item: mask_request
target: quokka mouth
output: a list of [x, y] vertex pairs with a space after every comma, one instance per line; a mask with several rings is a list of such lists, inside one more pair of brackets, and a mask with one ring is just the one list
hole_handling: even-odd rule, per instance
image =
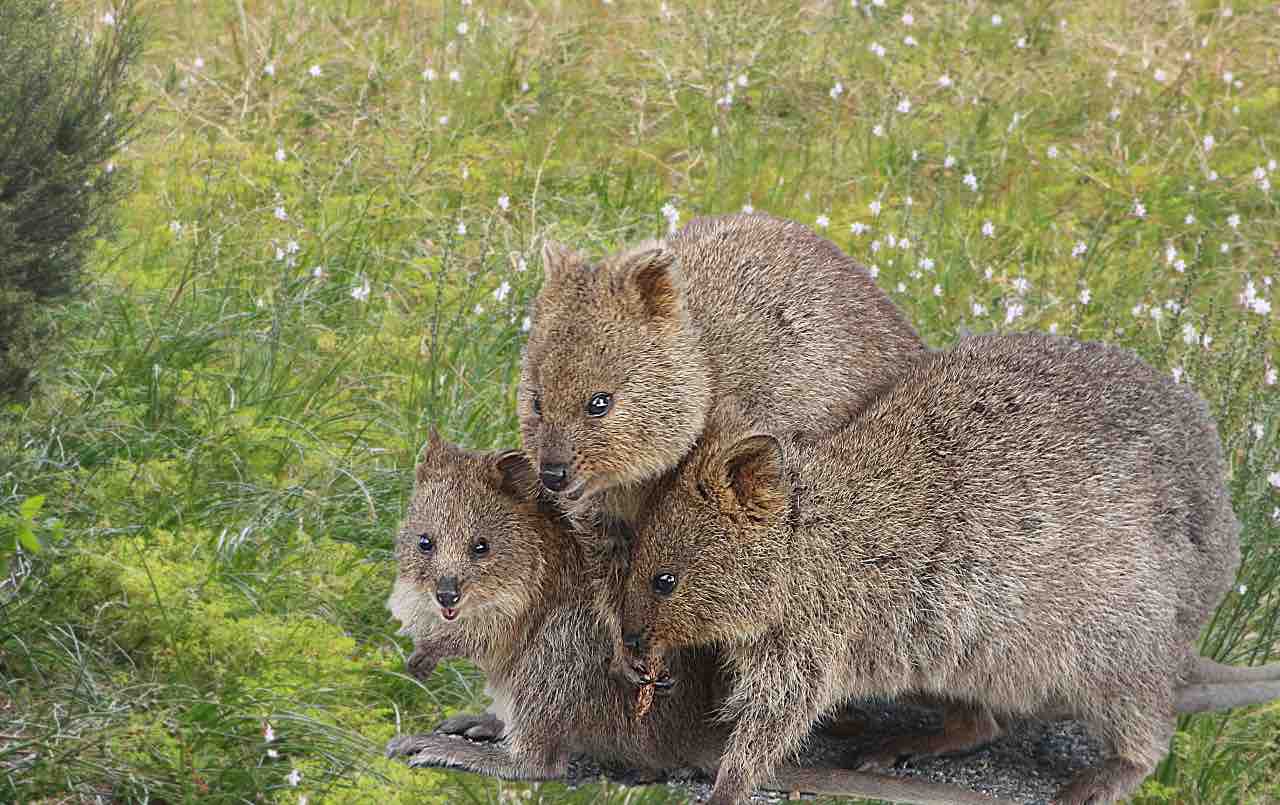
[[443, 618], [447, 621], [451, 621], [457, 618], [459, 612], [457, 608], [445, 607], [441, 607], [441, 613]]

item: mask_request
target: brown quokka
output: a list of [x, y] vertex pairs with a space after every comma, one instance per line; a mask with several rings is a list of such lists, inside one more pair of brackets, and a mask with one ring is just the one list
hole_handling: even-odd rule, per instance
[[[418, 472], [413, 497], [396, 543], [398, 574], [388, 606], [418, 647], [411, 662], [420, 672], [438, 653], [471, 658], [484, 671], [505, 731], [500, 742], [476, 743], [441, 733], [398, 737], [388, 745], [389, 755], [411, 755], [412, 765], [444, 765], [513, 779], [545, 779], [564, 775], [571, 754], [585, 754], [604, 764], [654, 771], [694, 768], [714, 772], [731, 727], [716, 718], [728, 681], [708, 649], [674, 652], [669, 667], [681, 678], [678, 686], [657, 697], [645, 719], [634, 719], [635, 688], [608, 672], [612, 646], [595, 616], [584, 557], [559, 512], [543, 500], [531, 467], [520, 452], [473, 453], [446, 443], [433, 433]], [[823, 793], [847, 793], [929, 803], [994, 801], [963, 789], [857, 772], [790, 768], [775, 774], [774, 785]], [[447, 731], [490, 730], [492, 718], [482, 716], [470, 722], [466, 716], [445, 724]]]
[[1121, 349], [1037, 335], [970, 338], [947, 352], [925, 354], [847, 424], [826, 435], [782, 441], [729, 418], [711, 424], [697, 448], [656, 486], [637, 523], [621, 618], [630, 673], [650, 677], [670, 650], [717, 644], [736, 678], [725, 712], [736, 721], [710, 801], [723, 804], [743, 800], [759, 779], [798, 748], [817, 717], [848, 698], [924, 693], [966, 702], [946, 713], [944, 733], [920, 744], [896, 743], [883, 754], [953, 751], [994, 739], [1005, 716], [1072, 717], [1083, 720], [1107, 747], [1108, 758], [1074, 778], [1058, 795], [1061, 803], [1107, 803], [1133, 790], [1166, 754], [1176, 714], [1280, 698], [1279, 666], [1233, 670], [1196, 655], [1197, 635], [1231, 583], [1239, 561], [1238, 527], [1225, 486], [1227, 467], [1204, 401]]
[[545, 486], [585, 529], [588, 547], [606, 551], [597, 585], [606, 622], [613, 616], [625, 566], [625, 522], [633, 517], [644, 484], [675, 465], [693, 445], [718, 402], [732, 395], [749, 421], [778, 433], [816, 430], [840, 422], [878, 385], [887, 381], [923, 348], [915, 331], [862, 267], [804, 225], [761, 215], [697, 218], [665, 241], [649, 241], [594, 264], [563, 247], [549, 244], [543, 251], [544, 283], [533, 305], [518, 394], [518, 411], [524, 448]]

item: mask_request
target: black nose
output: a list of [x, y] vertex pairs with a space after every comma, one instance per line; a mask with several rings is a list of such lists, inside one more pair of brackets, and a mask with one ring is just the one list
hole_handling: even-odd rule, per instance
[[560, 491], [566, 487], [568, 480], [568, 471], [565, 464], [551, 464], [545, 463], [540, 466], [539, 478], [542, 484], [548, 489], [552, 491]]
[[457, 604], [460, 599], [460, 592], [458, 582], [456, 577], [446, 577], [439, 580], [436, 586], [436, 599], [442, 607], [452, 608]]
[[625, 648], [634, 651], [638, 651], [641, 649], [642, 641], [641, 635], [632, 633], [634, 634], [624, 635], [622, 641]]

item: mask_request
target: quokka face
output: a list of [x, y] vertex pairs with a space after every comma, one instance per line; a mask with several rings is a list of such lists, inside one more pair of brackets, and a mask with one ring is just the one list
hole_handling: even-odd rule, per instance
[[[676, 649], [735, 639], [761, 620], [771, 620], [768, 609], [778, 604], [772, 589], [788, 559], [779, 552], [784, 540], [761, 539], [761, 530], [785, 529], [790, 504], [782, 469], [781, 445], [773, 436], [739, 432], [736, 439], [729, 433], [721, 444], [707, 444], [655, 487], [637, 525], [621, 613], [627, 672], [638, 682], [663, 675], [664, 655]], [[720, 433], [708, 432], [705, 439], [720, 442]]]
[[701, 366], [685, 307], [681, 279], [675, 255], [660, 244], [648, 243], [594, 266], [558, 245], [544, 249], [545, 282], [533, 308], [531, 334], [526, 349], [518, 395], [518, 411], [524, 448], [544, 487], [568, 502], [582, 500], [610, 487], [641, 482], [674, 465], [693, 443], [701, 429], [709, 401], [705, 367]]
[[543, 565], [536, 482], [531, 468], [520, 451], [474, 453], [443, 442], [434, 432], [419, 468], [409, 511], [396, 537], [397, 579], [388, 605], [407, 633], [420, 636], [453, 622], [496, 617], [515, 618], [531, 605], [530, 593], [539, 587]]

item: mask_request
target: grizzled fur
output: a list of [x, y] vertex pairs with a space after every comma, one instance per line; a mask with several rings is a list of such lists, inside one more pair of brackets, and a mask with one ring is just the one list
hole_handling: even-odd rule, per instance
[[[945, 719], [953, 738], [924, 748], [936, 752], [990, 740], [1007, 714], [1081, 718], [1107, 744], [1110, 754], [1101, 766], [1084, 771], [1059, 795], [1064, 803], [1109, 802], [1132, 791], [1166, 753], [1176, 713], [1241, 702], [1204, 693], [1195, 682], [1277, 677], [1274, 670], [1235, 675], [1195, 655], [1196, 636], [1231, 583], [1239, 561], [1238, 528], [1225, 486], [1226, 468], [1215, 427], [1201, 398], [1119, 349], [1033, 334], [966, 339], [949, 352], [926, 354], [843, 428], [821, 436], [779, 440], [729, 416], [711, 423], [697, 448], [656, 486], [636, 527], [621, 622], [635, 672], [656, 666], [672, 650], [717, 643], [737, 677], [726, 711], [737, 719], [711, 801], [739, 802], [761, 777], [799, 747], [813, 720], [850, 697], [934, 694], [969, 701]], [[658, 576], [675, 576], [675, 590], [660, 596]]]
[[[476, 743], [441, 734], [399, 736], [388, 745], [388, 754], [410, 756], [412, 765], [447, 765], [506, 778], [539, 779], [563, 776], [571, 754], [585, 754], [607, 765], [654, 771], [695, 768], [714, 774], [732, 726], [716, 718], [730, 682], [708, 649], [673, 652], [667, 666], [680, 683], [654, 700], [650, 713], [638, 722], [634, 717], [635, 688], [608, 672], [612, 646], [594, 614], [583, 555], [558, 512], [542, 501], [526, 461], [520, 452], [475, 453], [447, 444], [434, 434], [418, 471], [413, 498], [396, 543], [398, 575], [388, 606], [418, 647], [414, 657], [456, 655], [472, 659], [485, 673], [505, 731], [499, 743]], [[816, 792], [857, 794], [928, 803], [972, 803], [993, 801], [957, 787], [837, 770], [785, 768], [774, 775], [773, 785]], [[435, 597], [438, 579], [453, 576], [459, 580], [456, 619], [444, 621]], [[438, 731], [494, 736], [491, 716], [450, 718]], [[423, 534], [433, 540], [430, 552], [420, 548]], [[488, 548], [478, 557], [472, 548], [483, 539]]]
[[[804, 226], [761, 214], [696, 219], [666, 241], [650, 241], [595, 264], [555, 244], [543, 250], [545, 282], [535, 301], [519, 391], [518, 408], [524, 447], [534, 465], [558, 462], [569, 466], [568, 499], [583, 499], [610, 488], [637, 485], [673, 467], [692, 447], [708, 414], [724, 396], [734, 395], [748, 418], [782, 432], [813, 430], [848, 414], [861, 398], [886, 380], [923, 347], [911, 327], [862, 267]], [[589, 399], [599, 391], [613, 395], [608, 414], [594, 419], [584, 412]]]

